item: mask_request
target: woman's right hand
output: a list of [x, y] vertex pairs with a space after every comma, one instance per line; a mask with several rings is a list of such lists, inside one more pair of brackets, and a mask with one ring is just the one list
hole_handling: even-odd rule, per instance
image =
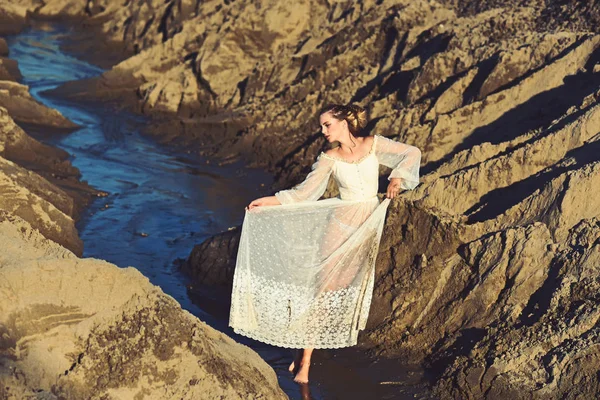
[[252, 201], [245, 209], [250, 210], [256, 207], [262, 206], [266, 206], [279, 205], [281, 204], [278, 199], [274, 196], [266, 196], [268, 197], [263, 197]]

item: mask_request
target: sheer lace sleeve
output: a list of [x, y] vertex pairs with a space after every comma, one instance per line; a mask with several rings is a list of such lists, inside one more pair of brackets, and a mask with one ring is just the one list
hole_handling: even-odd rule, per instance
[[380, 135], [375, 135], [375, 152], [380, 164], [382, 164], [393, 169], [387, 180], [394, 178], [401, 178], [401, 188], [408, 190], [414, 189], [419, 184], [419, 170], [421, 158], [421, 151], [416, 147], [392, 140]]
[[322, 196], [326, 189], [333, 167], [334, 161], [325, 157], [324, 158], [321, 153], [311, 168], [311, 172], [306, 176], [305, 180], [293, 188], [276, 192], [275, 195], [281, 204], [287, 204], [304, 201], [316, 201]]

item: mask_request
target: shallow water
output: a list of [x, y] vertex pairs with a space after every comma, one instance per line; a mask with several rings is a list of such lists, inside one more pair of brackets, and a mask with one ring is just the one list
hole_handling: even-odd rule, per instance
[[[35, 98], [60, 112], [83, 128], [68, 134], [32, 134], [42, 141], [64, 149], [72, 155], [72, 164], [81, 170], [82, 178], [92, 186], [110, 194], [93, 202], [85, 211], [77, 227], [85, 246], [84, 256], [104, 259], [122, 267], [134, 266], [186, 309], [206, 322], [254, 349], [275, 369], [282, 387], [291, 398], [338, 399], [400, 399], [426, 396], [423, 387], [418, 383], [421, 372], [394, 371], [391, 377], [372, 377], [378, 371], [375, 365], [356, 366], [353, 361], [361, 355], [354, 350], [323, 352], [315, 358], [315, 367], [310, 375], [319, 376], [309, 387], [294, 385], [287, 370], [292, 354], [289, 350], [272, 347], [235, 335], [227, 326], [226, 293], [200, 290], [202, 309], [192, 302], [186, 288], [187, 282], [172, 261], [188, 256], [193, 246], [206, 238], [242, 222], [245, 205], [255, 198], [264, 195], [273, 178], [262, 171], [245, 168], [240, 162], [219, 167], [212, 161], [159, 145], [140, 133], [146, 119], [122, 111], [116, 112], [104, 105], [90, 106], [52, 98], [42, 93], [67, 81], [92, 77], [101, 74], [103, 70], [61, 52], [60, 43], [68, 39], [70, 30], [60, 26], [41, 24], [8, 40], [11, 58], [17, 60], [26, 84]], [[383, 380], [396, 380], [395, 387], [378, 384]], [[387, 366], [382, 371], [390, 372]]]

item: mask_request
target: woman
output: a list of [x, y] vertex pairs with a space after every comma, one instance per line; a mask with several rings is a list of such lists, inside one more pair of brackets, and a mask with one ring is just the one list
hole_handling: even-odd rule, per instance
[[[372, 295], [375, 261], [388, 204], [403, 189], [413, 189], [418, 185], [421, 154], [418, 148], [379, 136], [362, 136], [367, 121], [365, 110], [357, 106], [331, 105], [321, 111], [320, 122], [322, 132], [328, 142], [339, 142], [339, 146], [321, 153], [304, 181], [292, 189], [279, 191], [275, 195], [254, 200], [246, 208], [235, 269], [229, 325], [238, 333], [280, 347], [302, 349], [290, 367], [297, 383], [307, 382], [313, 348], [337, 348], [355, 345], [359, 331], [365, 328]], [[377, 197], [379, 163], [392, 168], [385, 198], [381, 203]], [[326, 189], [331, 174], [338, 184], [340, 195], [336, 198], [318, 200]]]

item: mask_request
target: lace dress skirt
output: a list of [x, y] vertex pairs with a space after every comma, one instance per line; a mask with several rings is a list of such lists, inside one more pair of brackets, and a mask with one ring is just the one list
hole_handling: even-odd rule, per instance
[[339, 198], [254, 208], [246, 213], [242, 228], [233, 285], [230, 324], [236, 333], [273, 345], [290, 348], [338, 348], [356, 345], [359, 331], [365, 327], [371, 301], [374, 279], [374, 267], [389, 200], [375, 196], [365, 200], [343, 200]]

